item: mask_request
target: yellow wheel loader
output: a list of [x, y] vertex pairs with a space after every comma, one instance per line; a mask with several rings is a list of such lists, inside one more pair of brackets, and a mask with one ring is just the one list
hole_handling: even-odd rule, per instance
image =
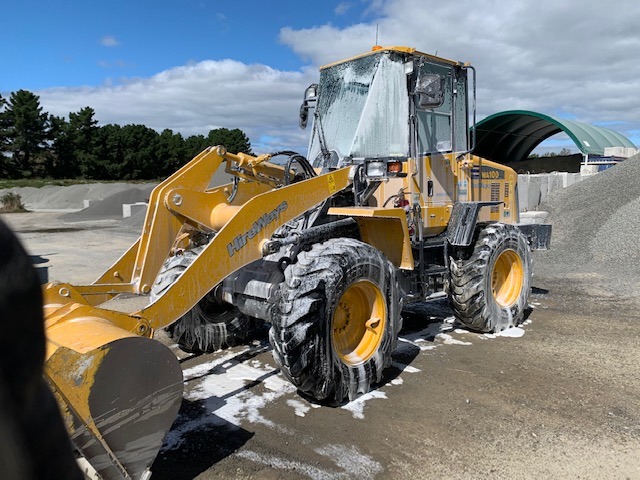
[[[167, 347], [152, 338], [155, 330], [164, 328], [186, 350], [204, 352], [241, 342], [252, 323], [268, 322], [273, 355], [283, 374], [303, 393], [330, 403], [341, 403], [373, 388], [388, 365], [402, 326], [402, 307], [446, 291], [458, 320], [477, 332], [496, 332], [522, 322], [531, 286], [531, 250], [548, 248], [550, 225], [518, 225], [517, 176], [513, 170], [473, 155], [475, 116], [475, 72], [471, 66], [425, 54], [406, 47], [375, 47], [371, 52], [321, 68], [319, 83], [306, 89], [300, 113], [301, 127], [313, 120], [308, 157], [289, 151], [257, 156], [229, 153], [222, 145], [208, 148], [153, 190], [140, 239], [92, 285], [47, 284], [44, 290], [47, 343], [46, 376], [59, 402], [74, 446], [102, 478], [144, 479], [182, 402], [182, 374], [177, 360]], [[232, 175], [233, 183], [211, 188], [209, 181], [219, 167]]]

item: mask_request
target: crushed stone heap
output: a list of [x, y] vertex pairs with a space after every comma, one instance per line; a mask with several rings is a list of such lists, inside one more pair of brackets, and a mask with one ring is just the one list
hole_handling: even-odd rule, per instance
[[118, 191], [101, 200], [94, 202], [88, 207], [77, 212], [70, 213], [64, 216], [65, 221], [82, 221], [106, 219], [122, 219], [122, 205], [126, 203], [147, 202], [149, 198], [154, 185], [138, 187]]
[[566, 271], [585, 272], [589, 271], [613, 275], [618, 272], [640, 273], [640, 155], [636, 155], [615, 166], [571, 186], [553, 193], [540, 208], [551, 213], [548, 220], [553, 226], [551, 250], [540, 253], [537, 271], [559, 277]]

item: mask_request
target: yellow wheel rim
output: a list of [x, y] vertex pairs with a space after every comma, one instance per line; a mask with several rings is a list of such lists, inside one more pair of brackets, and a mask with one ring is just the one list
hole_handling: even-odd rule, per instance
[[334, 348], [343, 363], [353, 366], [362, 364], [371, 358], [379, 348], [385, 328], [387, 310], [384, 295], [376, 284], [368, 280], [358, 280], [350, 285], [340, 298], [335, 309], [332, 320], [332, 339]]
[[501, 307], [506, 308], [510, 307], [515, 304], [521, 293], [524, 282], [524, 270], [522, 260], [516, 251], [510, 249], [502, 252], [498, 257], [494, 265], [491, 278], [493, 295], [496, 301]]

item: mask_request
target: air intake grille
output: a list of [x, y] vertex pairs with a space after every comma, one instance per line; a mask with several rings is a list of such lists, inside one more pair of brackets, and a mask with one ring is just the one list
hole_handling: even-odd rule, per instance
[[[496, 182], [492, 182], [491, 185], [490, 196], [491, 194], [490, 200], [493, 201], [499, 201], [500, 199], [500, 184]], [[498, 213], [499, 211], [499, 206], [492, 206], [491, 208], [491, 212], [494, 213]]]

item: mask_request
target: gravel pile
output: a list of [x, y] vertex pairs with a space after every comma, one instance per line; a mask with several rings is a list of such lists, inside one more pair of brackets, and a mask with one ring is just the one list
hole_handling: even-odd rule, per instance
[[[79, 184], [68, 186], [55, 186], [51, 185], [38, 188], [32, 187], [24, 187], [8, 189], [0, 189], [0, 194], [7, 192], [13, 192], [19, 194], [23, 203], [27, 209], [36, 211], [41, 210], [84, 209], [84, 200], [95, 201], [103, 200], [111, 195], [128, 190], [132, 188], [132, 184], [128, 183], [93, 183], [91, 184]], [[136, 185], [137, 188], [145, 188], [156, 185], [154, 183]]]
[[622, 273], [636, 275], [640, 273], [640, 155], [636, 155], [613, 167], [567, 188], [554, 192], [539, 209], [551, 212], [548, 220], [553, 226], [551, 250], [537, 255], [536, 271], [551, 276], [561, 276], [568, 272], [586, 273], [590, 272], [617, 277]]
[[146, 209], [143, 210], [141, 209], [132, 214], [131, 216], [122, 220], [121, 226], [125, 227], [129, 227], [137, 230], [141, 230], [147, 213]]
[[130, 184], [128, 189], [119, 191], [110, 195], [102, 200], [91, 203], [90, 206], [82, 210], [64, 215], [65, 221], [84, 221], [106, 219], [122, 219], [123, 210], [122, 205], [126, 203], [131, 204], [138, 202], [148, 202], [149, 197], [153, 189], [153, 185], [136, 188], [131, 188]]

